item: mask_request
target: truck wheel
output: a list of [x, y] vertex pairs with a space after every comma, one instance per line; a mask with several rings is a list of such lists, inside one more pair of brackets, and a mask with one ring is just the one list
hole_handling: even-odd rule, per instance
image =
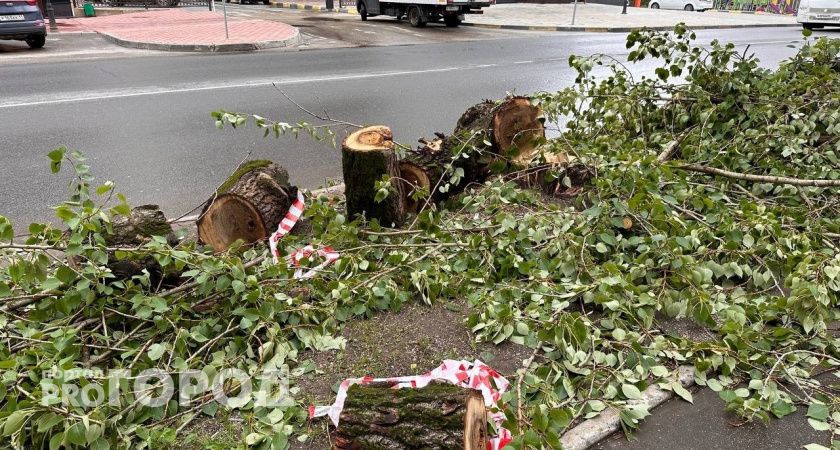
[[444, 22], [446, 26], [452, 28], [457, 27], [459, 26], [461, 22], [456, 15], [446, 15], [448, 16], [444, 16]]
[[416, 28], [425, 27], [426, 22], [423, 18], [422, 12], [419, 5], [411, 5], [408, 10], [408, 19], [411, 26]]
[[367, 21], [368, 17], [366, 6], [367, 5], [363, 2], [359, 2], [358, 6], [357, 4], [357, 9], [361, 17], [362, 22], [363, 21]]

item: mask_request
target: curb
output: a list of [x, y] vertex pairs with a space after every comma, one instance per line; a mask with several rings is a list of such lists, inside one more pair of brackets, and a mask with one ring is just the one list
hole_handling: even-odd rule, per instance
[[[480, 28], [495, 29], [501, 29], [527, 31], [574, 32], [619, 32], [624, 33], [644, 29], [658, 31], [669, 31], [673, 30], [674, 26], [640, 27], [587, 27], [565, 26], [538, 26], [516, 25], [502, 25], [464, 22], [460, 25]], [[801, 27], [800, 23], [792, 24], [739, 24], [723, 25], [689, 26], [688, 28], [692, 30], [717, 29], [752, 28], [791, 27]]]
[[353, 14], [358, 14], [356, 8], [342, 7], [344, 8], [335, 8], [329, 9], [324, 6], [299, 3], [277, 2], [272, 2], [271, 7], [275, 8], [296, 9], [323, 12], [331, 12]]
[[[596, 417], [586, 420], [565, 433], [561, 438], [562, 448], [566, 450], [584, 450], [616, 432], [622, 427], [618, 409], [609, 408]], [[640, 399], [626, 402], [630, 405], [645, 405], [649, 411], [675, 396], [672, 390], [664, 390], [653, 384], [643, 391]], [[679, 366], [678, 371], [678, 379], [685, 388], [694, 385], [694, 366]]]
[[98, 33], [104, 38], [110, 42], [124, 47], [140, 49], [176, 52], [203, 52], [207, 53], [218, 52], [243, 52], [274, 48], [285, 47], [297, 44], [301, 42], [301, 36], [298, 29], [294, 27], [294, 34], [289, 38], [278, 40], [243, 43], [219, 44], [170, 44], [127, 40], [104, 33]]

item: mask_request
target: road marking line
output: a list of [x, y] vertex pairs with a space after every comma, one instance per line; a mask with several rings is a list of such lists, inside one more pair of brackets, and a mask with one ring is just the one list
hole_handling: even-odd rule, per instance
[[260, 80], [248, 82], [229, 84], [218, 84], [192, 87], [148, 89], [131, 92], [121, 91], [89, 95], [92, 93], [82, 93], [58, 99], [0, 103], [0, 109], [70, 103], [98, 100], [138, 97], [155, 95], [185, 93], [230, 89], [268, 86], [277, 85], [290, 85], [337, 81], [356, 80], [433, 73], [439, 73], [463, 70], [472, 70], [475, 66], [469, 67], [449, 67], [429, 69], [360, 74], [311, 78], [279, 80]]

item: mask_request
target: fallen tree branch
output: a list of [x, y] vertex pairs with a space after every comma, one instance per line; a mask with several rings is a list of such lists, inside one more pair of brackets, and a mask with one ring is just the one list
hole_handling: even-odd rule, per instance
[[836, 187], [840, 186], [840, 180], [814, 179], [803, 179], [787, 177], [763, 175], [747, 174], [694, 164], [684, 164], [676, 167], [685, 170], [703, 173], [741, 180], [755, 182], [777, 184], [787, 184], [795, 186], [824, 187]]
[[692, 126], [680, 133], [675, 140], [671, 141], [667, 147], [658, 155], [656, 159], [656, 163], [661, 163], [665, 162], [671, 158], [675, 154], [679, 147], [685, 139], [695, 128], [695, 126]]

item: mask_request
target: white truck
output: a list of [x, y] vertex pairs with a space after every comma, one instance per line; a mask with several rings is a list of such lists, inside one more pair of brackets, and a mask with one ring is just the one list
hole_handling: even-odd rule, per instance
[[482, 14], [481, 8], [494, 4], [496, 0], [365, 0], [357, 0], [356, 7], [363, 21], [370, 17], [380, 15], [392, 16], [399, 20], [406, 17], [412, 27], [423, 27], [430, 22], [436, 22], [442, 19], [447, 27], [457, 27], [463, 20], [465, 14]]

